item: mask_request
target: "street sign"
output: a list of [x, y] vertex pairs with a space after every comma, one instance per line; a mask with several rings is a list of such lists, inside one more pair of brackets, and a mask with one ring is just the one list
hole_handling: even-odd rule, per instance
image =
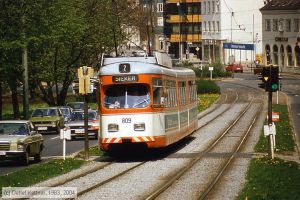
[[231, 49], [246, 50], [252, 50], [253, 52], [254, 48], [254, 44], [245, 44], [229, 43], [224, 43], [223, 46], [224, 49]]
[[213, 71], [213, 67], [209, 67], [209, 71]]
[[274, 123], [270, 126], [268, 125], [264, 125], [264, 136], [266, 137], [270, 135], [276, 135], [276, 127]]

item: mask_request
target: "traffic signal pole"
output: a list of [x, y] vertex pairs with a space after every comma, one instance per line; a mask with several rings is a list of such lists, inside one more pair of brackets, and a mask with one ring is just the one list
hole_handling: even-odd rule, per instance
[[[268, 94], [268, 125], [270, 128], [273, 124], [272, 119], [272, 91], [269, 91]], [[274, 159], [274, 146], [273, 141], [274, 141], [273, 137], [276, 137], [272, 134], [271, 133], [268, 137], [269, 149], [269, 157], [272, 159]]]

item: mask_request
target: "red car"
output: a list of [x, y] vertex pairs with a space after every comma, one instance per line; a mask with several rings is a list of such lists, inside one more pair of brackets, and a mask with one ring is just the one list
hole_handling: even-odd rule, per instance
[[229, 64], [231, 65], [227, 65], [225, 68], [226, 71], [237, 72], [243, 73], [243, 66], [239, 64]]

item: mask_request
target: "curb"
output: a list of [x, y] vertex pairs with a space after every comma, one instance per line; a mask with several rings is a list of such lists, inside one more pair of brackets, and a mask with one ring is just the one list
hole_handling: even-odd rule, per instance
[[293, 134], [292, 135], [295, 142], [297, 154], [298, 156], [299, 161], [300, 159], [300, 150], [299, 139], [296, 133], [294, 125], [294, 121], [291, 115], [291, 107], [290, 100], [287, 94], [283, 93], [285, 95], [287, 104], [288, 110], [289, 119], [291, 123], [292, 131]]

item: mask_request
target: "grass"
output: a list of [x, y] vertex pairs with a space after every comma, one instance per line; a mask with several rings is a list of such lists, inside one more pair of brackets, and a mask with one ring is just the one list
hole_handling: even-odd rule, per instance
[[261, 200], [284, 199], [300, 199], [300, 174], [299, 165], [294, 162], [287, 162], [277, 158], [271, 160], [268, 158], [260, 158], [258, 159], [252, 159], [247, 173], [246, 184], [244, 188], [237, 199], [243, 200], [247, 197], [252, 200], [256, 200], [257, 199]]
[[0, 176], [0, 192], [2, 189], [2, 187], [26, 187], [40, 182], [56, 176], [64, 174], [78, 168], [86, 162], [82, 160], [70, 159], [66, 159], [65, 161], [61, 159], [57, 159], [51, 161], [31, 166], [21, 170], [10, 173], [9, 174]]
[[[286, 105], [273, 105], [273, 111], [279, 112], [280, 114], [280, 120], [279, 122], [275, 122], [276, 128], [276, 152], [281, 152], [294, 151], [294, 148], [295, 144], [293, 140], [292, 134], [292, 128], [289, 119], [288, 113], [288, 109]], [[255, 151], [260, 152], [268, 152], [268, 138], [264, 137], [262, 132], [259, 142], [258, 142], [255, 147]]]
[[199, 95], [198, 96], [199, 102], [198, 107], [198, 111], [200, 112], [206, 109], [212, 105], [219, 97], [221, 95], [217, 94], [201, 94]]
[[[93, 146], [89, 148], [89, 156], [102, 156], [106, 153], [102, 151], [101, 151], [98, 146], [97, 144], [97, 146]], [[78, 157], [83, 158], [85, 154], [84, 155], [84, 151], [80, 151], [82, 152], [79, 152]]]

